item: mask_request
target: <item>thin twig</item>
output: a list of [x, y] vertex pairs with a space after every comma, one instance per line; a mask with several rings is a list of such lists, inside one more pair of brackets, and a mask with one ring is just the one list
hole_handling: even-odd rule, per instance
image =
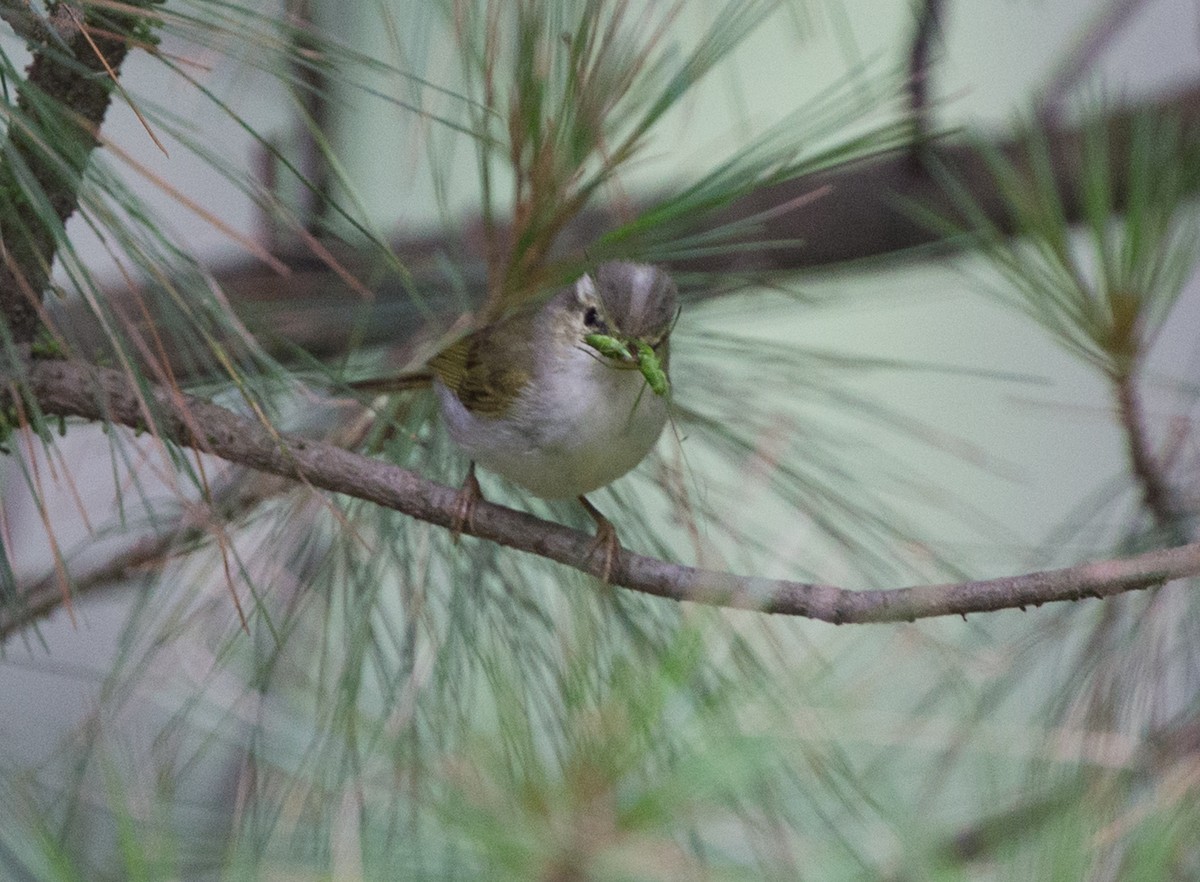
[[162, 152], [165, 157], [169, 158], [169, 151], [156, 134], [136, 103], [121, 84], [118, 74], [105, 57], [102, 51], [95, 41], [88, 32], [88, 27], [81, 14], [67, 7], [63, 7], [69, 10], [79, 30], [80, 35], [84, 38], [103, 66], [114, 87], [121, 95], [133, 112], [147, 134], [158, 149]]
[[910, 149], [912, 162], [919, 167], [921, 153], [929, 140], [931, 130], [928, 91], [931, 64], [930, 58], [933, 41], [941, 33], [942, 0], [926, 0], [917, 18], [916, 28], [910, 51], [908, 90], [910, 115], [913, 127], [913, 141]]
[[[154, 569], [162, 566], [180, 547], [181, 543], [186, 537], [181, 534], [143, 536], [132, 545], [82, 576], [74, 579], [68, 585], [58, 570], [32, 584], [18, 589], [19, 600], [0, 610], [0, 642], [19, 630], [48, 615], [64, 603], [64, 589], [72, 597], [89, 594], [128, 579], [137, 571]], [[188, 531], [200, 536], [194, 527]]]
[[1059, 65], [1042, 91], [1042, 96], [1039, 102], [1039, 114], [1044, 120], [1052, 117], [1063, 98], [1095, 64], [1098, 57], [1126, 24], [1146, 4], [1146, 0], [1112, 0], [1108, 8], [1102, 12], [1090, 26], [1077, 46]]
[[[313, 487], [357, 497], [448, 529], [464, 528], [456, 514], [458, 492], [399, 467], [322, 442], [291, 436], [204, 400], [155, 387], [136, 389], [125, 374], [76, 361], [43, 361], [32, 363], [22, 381], [44, 412], [139, 427], [153, 420], [159, 437], [268, 473], [305, 482]], [[855, 591], [829, 585], [744, 576], [689, 567], [623, 551], [609, 573], [612, 584], [669, 599], [812, 618], [837, 624], [910, 621], [921, 618], [1017, 608], [1085, 597], [1106, 597], [1200, 574], [1200, 542], [1124, 558], [995, 579], [884, 590]], [[597, 577], [605, 563], [594, 554], [594, 537], [502, 506], [480, 501], [462, 532], [553, 560]], [[143, 400], [156, 412], [147, 414]]]
[[1164, 531], [1173, 531], [1178, 529], [1180, 521], [1180, 511], [1159, 460], [1154, 454], [1145, 423], [1145, 417], [1134, 373], [1128, 373], [1114, 381], [1114, 390], [1117, 400], [1119, 418], [1124, 431], [1130, 468], [1142, 491], [1143, 504], [1153, 517], [1157, 526]]
[[[67, 574], [72, 561], [56, 555], [54, 570], [42, 578], [17, 585], [14, 592], [19, 601], [8, 608], [0, 607], [0, 644], [13, 633], [48, 615], [70, 598], [106, 589], [139, 573], [150, 573], [162, 569], [191, 546], [233, 521], [246, 516], [262, 504], [295, 488], [295, 482], [275, 475], [238, 467], [228, 469], [201, 500], [185, 505], [170, 524], [155, 524], [154, 531], [140, 537], [131, 545], [116, 551], [109, 558], [78, 573]], [[374, 423], [374, 416], [364, 409], [346, 418], [331, 442], [351, 447], [357, 446]]]
[[298, 165], [309, 184], [302, 192], [303, 204], [298, 212], [304, 230], [312, 235], [322, 232], [330, 206], [331, 177], [328, 159], [321, 141], [327, 136], [329, 125], [329, 83], [313, 18], [312, 0], [287, 0], [287, 10], [292, 48], [288, 55], [291, 76], [295, 86], [295, 96], [305, 117], [294, 127], [292, 143], [298, 157]]

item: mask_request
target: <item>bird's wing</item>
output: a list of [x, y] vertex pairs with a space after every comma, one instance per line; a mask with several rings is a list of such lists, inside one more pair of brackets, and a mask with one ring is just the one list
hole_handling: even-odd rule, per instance
[[456, 396], [469, 411], [484, 416], [499, 417], [505, 414], [522, 389], [531, 379], [530, 371], [513, 365], [512, 353], [505, 351], [505, 335], [500, 327], [493, 326], [476, 332], [442, 350], [430, 360], [428, 366], [434, 373]]

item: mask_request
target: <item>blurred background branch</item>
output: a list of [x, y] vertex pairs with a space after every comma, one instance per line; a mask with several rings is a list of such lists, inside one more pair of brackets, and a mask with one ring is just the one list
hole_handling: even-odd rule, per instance
[[[933, 214], [951, 218], [959, 210], [956, 201], [927, 170], [929, 161], [953, 177], [996, 228], [1012, 235], [1021, 230], [996, 188], [984, 153], [994, 152], [1018, 166], [1027, 161], [1028, 136], [1016, 135], [986, 145], [951, 136], [926, 144], [923, 167], [913, 167], [907, 147], [765, 186], [673, 231], [681, 239], [711, 231], [736, 230], [720, 253], [673, 258], [668, 266], [679, 275], [716, 274], [721, 280], [716, 288], [693, 288], [691, 297], [712, 296], [753, 277], [766, 282], [774, 275], [840, 267], [883, 259], [912, 260], [950, 252], [970, 243], [961, 237], [949, 237], [911, 211], [917, 205]], [[297, 347], [320, 358], [338, 359], [353, 345], [401, 344], [412, 337], [428, 318], [426, 307], [416, 307], [406, 293], [411, 286], [430, 292], [431, 303], [453, 304], [452, 292], [480, 304], [486, 292], [485, 255], [471, 231], [479, 229], [479, 219], [466, 219], [454, 229], [395, 241], [391, 246], [408, 275], [378, 284], [368, 303], [302, 241], [277, 245], [276, 256], [291, 271], [284, 277], [254, 258], [211, 269], [234, 309], [250, 327], [263, 331], [262, 343], [282, 358]], [[1131, 121], [1142, 116], [1177, 118], [1187, 132], [1200, 129], [1200, 85], [1115, 111], [1100, 124], [1109, 139], [1107, 150], [1117, 173], [1128, 166]], [[1068, 223], [1081, 219], [1079, 158], [1084, 131], [1098, 126], [1095, 119], [1036, 132], [1034, 139], [1045, 143]], [[618, 227], [627, 207], [584, 209], [557, 239], [562, 255], [581, 256], [608, 232]], [[63, 329], [77, 354], [93, 357], [105, 351], [105, 342], [80, 303], [56, 309], [55, 324]], [[330, 243], [333, 257], [354, 277], [373, 275], [374, 260], [363, 252]], [[108, 300], [137, 326], [140, 295], [116, 287], [107, 292]], [[444, 271], [446, 255], [455, 256], [455, 275], [449, 278]], [[652, 197], [634, 215], [654, 210]], [[1125, 188], [1120, 179], [1113, 182], [1119, 199]]]

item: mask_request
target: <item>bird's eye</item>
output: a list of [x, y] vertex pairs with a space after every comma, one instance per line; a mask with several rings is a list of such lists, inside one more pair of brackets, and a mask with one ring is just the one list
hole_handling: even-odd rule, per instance
[[600, 319], [596, 307], [589, 307], [586, 311], [584, 317], [584, 321], [587, 326], [591, 328], [597, 329], [601, 328], [603, 324]]

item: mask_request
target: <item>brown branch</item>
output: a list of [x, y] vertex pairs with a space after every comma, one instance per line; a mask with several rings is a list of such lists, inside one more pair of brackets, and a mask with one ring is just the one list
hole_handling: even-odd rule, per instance
[[1176, 502], [1173, 490], [1166, 478], [1160, 462], [1153, 452], [1145, 423], [1145, 417], [1134, 373], [1127, 373], [1113, 381], [1120, 421], [1124, 430], [1127, 454], [1131, 471], [1141, 488], [1143, 504], [1153, 517], [1156, 524], [1162, 530], [1178, 530], [1180, 523], [1180, 510]]
[[[67, 2], [49, 4], [53, 24], [46, 24], [22, 3], [5, 2], [6, 20], [28, 38], [41, 37], [24, 80], [20, 85], [16, 110], [8, 117], [7, 138], [0, 167], [0, 236], [5, 248], [0, 266], [0, 318], [15, 342], [31, 341], [38, 327], [40, 299], [48, 284], [63, 225], [77, 209], [84, 172], [108, 108], [120, 69], [131, 45], [114, 28], [132, 29], [137, 19], [125, 13], [100, 14], [91, 6], [82, 14]], [[42, 205], [49, 205], [57, 222], [46, 221]], [[133, 0], [132, 5], [148, 5], [162, 0]]]
[[[22, 383], [44, 413], [108, 421], [133, 428], [153, 425], [159, 437], [270, 474], [302, 481], [313, 487], [352, 496], [445, 528], [456, 527], [457, 491], [396, 466], [322, 442], [284, 434], [204, 400], [156, 387], [135, 387], [123, 373], [74, 361], [32, 362]], [[662, 598], [812, 618], [834, 623], [894, 622], [1012, 608], [1087, 597], [1106, 597], [1200, 574], [1200, 542], [1129, 557], [998, 579], [884, 590], [853, 591], [829, 585], [760, 578], [693, 568], [623, 551], [611, 572], [611, 583]], [[597, 577], [604, 563], [595, 552], [592, 536], [508, 508], [480, 501], [465, 533], [553, 560]]]

